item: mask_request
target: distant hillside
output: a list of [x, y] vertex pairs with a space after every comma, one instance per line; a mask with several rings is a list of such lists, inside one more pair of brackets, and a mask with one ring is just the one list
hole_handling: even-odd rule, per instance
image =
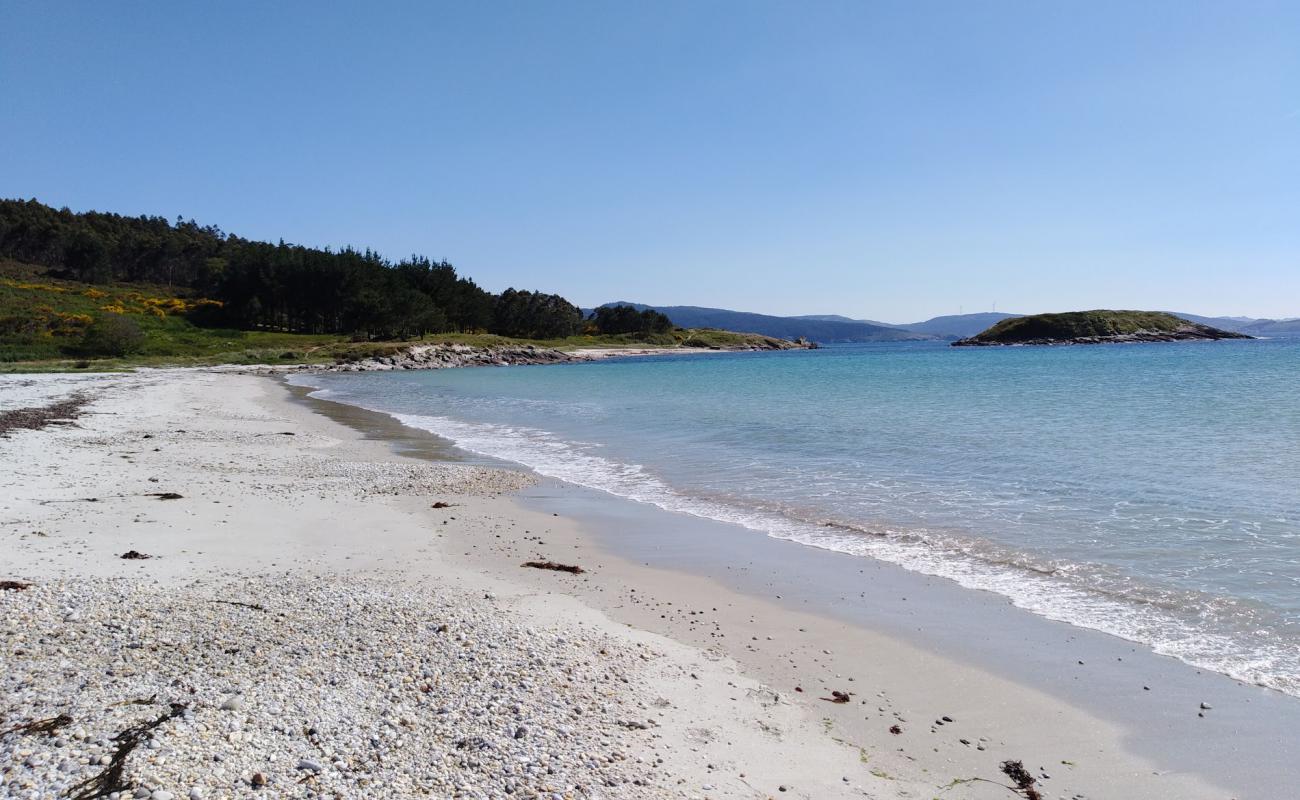
[[902, 325], [901, 327], [914, 332], [927, 334], [942, 338], [962, 338], [972, 336], [1005, 319], [1015, 318], [1023, 315], [994, 312], [984, 312], [967, 314], [940, 316], [921, 322]]
[[1246, 333], [1253, 336], [1269, 337], [1284, 336], [1300, 336], [1300, 318], [1290, 318], [1292, 319], [1273, 320], [1269, 319], [1255, 320], [1238, 328], [1239, 332]]
[[842, 315], [832, 314], [827, 315], [797, 315], [788, 318], [792, 319], [809, 320], [832, 322], [860, 323], [882, 327], [903, 329], [905, 326], [868, 319], [856, 319]]
[[1207, 317], [1186, 313], [1176, 315], [1192, 321], [1231, 331], [1266, 337], [1289, 336], [1300, 336], [1300, 318], [1280, 319], [1260, 319], [1245, 317]]
[[1147, 342], [1201, 339], [1211, 340], [1252, 338], [1247, 335], [1201, 324], [1163, 312], [1093, 310], [1088, 311], [1031, 315], [1003, 320], [975, 336], [954, 342], [954, 346], [1011, 345], [1022, 344], [1089, 344], [1115, 342]]
[[938, 316], [921, 322], [897, 324], [864, 319], [855, 319], [840, 315], [805, 315], [792, 318], [797, 319], [840, 322], [861, 323], [904, 330], [939, 338], [961, 338], [971, 336], [984, 330], [996, 322], [1021, 315], [991, 312]]
[[781, 317], [722, 309], [690, 306], [656, 306], [620, 301], [604, 305], [628, 305], [640, 310], [650, 308], [666, 315], [678, 326], [688, 328], [714, 328], [793, 340], [801, 337], [819, 343], [838, 343], [919, 340], [933, 337], [896, 328], [855, 321], [846, 322], [792, 317]]

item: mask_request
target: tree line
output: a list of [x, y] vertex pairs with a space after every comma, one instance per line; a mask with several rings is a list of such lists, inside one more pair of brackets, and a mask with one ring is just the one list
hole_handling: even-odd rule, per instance
[[53, 208], [34, 200], [0, 200], [0, 257], [45, 267], [60, 277], [93, 284], [119, 282], [164, 285], [221, 301], [196, 311], [196, 324], [307, 333], [349, 334], [371, 338], [405, 338], [443, 332], [487, 332], [523, 338], [560, 338], [591, 329], [604, 333], [662, 332], [671, 329], [671, 322], [658, 312], [607, 313], [601, 308], [588, 321], [580, 309], [559, 295], [512, 289], [495, 296], [458, 272], [450, 263], [415, 255], [394, 263], [371, 250], [319, 248], [248, 240], [180, 217], [173, 223], [160, 216], [131, 217], [110, 213]]

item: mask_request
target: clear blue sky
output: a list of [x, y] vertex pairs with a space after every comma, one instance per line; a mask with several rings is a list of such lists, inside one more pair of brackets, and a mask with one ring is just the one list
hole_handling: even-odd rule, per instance
[[832, 313], [903, 322], [956, 311], [1134, 307], [1259, 316], [1300, 316], [1300, 4], [1236, 2], [669, 2], [246, 3], [6, 2], [0, 8], [0, 194], [69, 207], [190, 217], [251, 238], [372, 247], [394, 258], [413, 252], [447, 258], [488, 289], [541, 288], [586, 305], [614, 299], [720, 306], [778, 314]]

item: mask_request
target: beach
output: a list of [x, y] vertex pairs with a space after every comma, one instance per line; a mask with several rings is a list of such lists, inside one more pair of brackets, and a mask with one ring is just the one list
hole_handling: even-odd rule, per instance
[[[0, 592], [5, 620], [0, 792], [13, 797], [72, 796], [115, 779], [118, 797], [766, 797], [1013, 798], [1002, 763], [1022, 761], [1044, 798], [1277, 798], [1235, 778], [1216, 781], [1213, 763], [1191, 769], [1079, 695], [1056, 693], [986, 659], [945, 652], [881, 626], [792, 605], [784, 592], [763, 596], [764, 574], [728, 579], [607, 546], [620, 533], [553, 501], [559, 490], [525, 472], [460, 459], [447, 444], [374, 413], [309, 399], [278, 377], [197, 370], [153, 370], [118, 376], [29, 378], [0, 408], [46, 406], [79, 391], [88, 400], [73, 424], [13, 431], [0, 440], [0, 529], [6, 556], [0, 579], [31, 585]], [[1224, 735], [1218, 700], [1202, 708], [1177, 694], [1179, 737], [1207, 740]], [[1067, 663], [1037, 647], [1024, 659], [1053, 670]], [[664, 513], [636, 524], [661, 527], [687, 523]], [[527, 562], [582, 568], [580, 573], [522, 566]], [[48, 732], [30, 724], [68, 717]], [[1132, 702], [1107, 696], [1100, 708]], [[1235, 683], [1213, 676], [1226, 693]]]

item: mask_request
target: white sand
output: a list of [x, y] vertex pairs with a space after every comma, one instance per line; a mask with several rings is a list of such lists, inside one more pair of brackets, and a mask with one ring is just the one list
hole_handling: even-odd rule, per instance
[[[605, 648], [627, 682], [605, 693], [608, 709], [595, 717], [550, 714], [545, 708], [589, 705], [602, 654], [576, 653], [572, 674], [542, 669], [521, 707], [546, 734], [515, 740], [496, 724], [497, 750], [550, 740], [563, 773], [487, 772], [453, 747], [454, 732], [438, 725], [438, 707], [453, 702], [471, 714], [483, 686], [448, 677], [447, 700], [422, 702], [418, 696], [393, 700], [406, 710], [414, 731], [389, 750], [386, 763], [423, 764], [437, 757], [439, 781], [428, 795], [461, 797], [531, 797], [543, 789], [577, 797], [874, 797], [967, 799], [1014, 797], [991, 783], [952, 783], [956, 778], [1002, 780], [997, 765], [1005, 758], [1048, 773], [1043, 797], [1227, 798], [1191, 776], [1160, 774], [1123, 748], [1124, 733], [1086, 711], [896, 640], [729, 592], [709, 580], [640, 567], [600, 553], [571, 522], [522, 509], [507, 493], [527, 476], [458, 465], [429, 464], [394, 456], [383, 444], [289, 401], [289, 391], [271, 378], [175, 370], [93, 381], [90, 391], [99, 393], [78, 427], [16, 432], [0, 442], [0, 579], [28, 579], [43, 586], [0, 596], [5, 614], [46, 615], [47, 634], [82, 621], [49, 618], [59, 587], [90, 587], [85, 578], [111, 579], [79, 602], [98, 610], [94, 599], [114, 590], [139, 603], [141, 580], [187, 614], [201, 614], [202, 600], [221, 599], [237, 585], [238, 598], [300, 604], [313, 577], [338, 586], [339, 609], [329, 608], [328, 593], [292, 612], [308, 641], [314, 631], [336, 638], [331, 615], [342, 612], [343, 599], [357, 593], [391, 592], [395, 608], [454, 609], [455, 615], [489, 628], [493, 645], [476, 639], [473, 647], [526, 647], [530, 629], [572, 641], [575, 649]], [[401, 783], [376, 766], [363, 787], [354, 764], [306, 784], [289, 779], [300, 772], [292, 742], [269, 748], [275, 717], [255, 707], [244, 710], [249, 742], [223, 740], [240, 767], [214, 779], [200, 757], [205, 735], [227, 723], [219, 707], [235, 676], [283, 699], [282, 672], [350, 669], [349, 650], [276, 653], [269, 665], [246, 663], [229, 654], [226, 679], [169, 662], [130, 687], [147, 690], [154, 679], [165, 698], [176, 669], [205, 681], [196, 687], [190, 719], [159, 737], [159, 749], [175, 751], [162, 766], [152, 762], [159, 750], [138, 753], [127, 764], [139, 783], [183, 797], [192, 785], [209, 796], [411, 796], [414, 765]], [[3, 633], [9, 694], [0, 703], [1, 731], [30, 718], [74, 711], [104, 739], [124, 717], [121, 708], [99, 712], [70, 693], [66, 674], [56, 686], [50, 660], [61, 660], [74, 679], [84, 641], [60, 646], [13, 624]], [[48, 736], [4, 736], [0, 747], [0, 796], [47, 796], [46, 769], [60, 758]], [[454, 657], [414, 625], [405, 647], [432, 666]], [[534, 555], [583, 565], [592, 571], [581, 577], [519, 568]], [[148, 646], [172, 634], [166, 618], [141, 621], [134, 644]], [[358, 727], [383, 726], [386, 710], [364, 703], [348, 712]], [[617, 751], [627, 764], [583, 763], [574, 754]], [[272, 779], [271, 789], [251, 786], [257, 759], [280, 754], [260, 770]], [[834, 689], [853, 693], [852, 702], [834, 705], [819, 699]], [[97, 753], [94, 741], [68, 740], [81, 758]], [[156, 557], [133, 562], [117, 556], [133, 548]], [[653, 728], [621, 726], [620, 721], [653, 719]], [[104, 648], [126, 648], [131, 642], [105, 636]], [[183, 498], [166, 502], [148, 492], [181, 492]], [[40, 398], [57, 397], [46, 378], [37, 392]], [[399, 621], [377, 616], [385, 637]], [[325, 743], [343, 749], [356, 731]], [[354, 658], [373, 669], [372, 649]], [[232, 607], [210, 603], [213, 614], [230, 615]], [[283, 621], [266, 627], [287, 636]], [[133, 719], [158, 715], [143, 707]]]

